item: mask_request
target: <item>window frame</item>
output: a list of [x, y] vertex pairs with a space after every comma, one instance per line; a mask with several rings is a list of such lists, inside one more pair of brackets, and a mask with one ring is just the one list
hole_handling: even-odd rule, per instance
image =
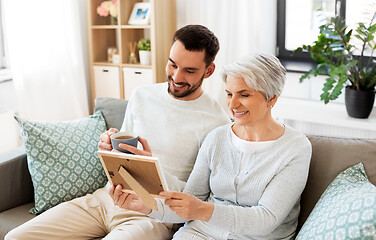
[[[286, 25], [286, 0], [278, 0], [277, 3], [277, 56], [285, 67], [289, 72], [306, 73], [316, 65], [310, 56], [310, 52], [303, 52], [293, 53], [293, 51], [287, 50], [285, 47]], [[345, 19], [346, 15], [346, 0], [335, 0], [335, 14], [340, 16]]]
[[11, 81], [12, 80], [12, 76], [11, 71], [9, 67], [7, 56], [6, 46], [5, 41], [4, 35], [3, 20], [3, 2], [4, 1], [0, 0], [0, 58], [2, 58], [2, 64], [0, 64], [0, 84], [3, 82]]

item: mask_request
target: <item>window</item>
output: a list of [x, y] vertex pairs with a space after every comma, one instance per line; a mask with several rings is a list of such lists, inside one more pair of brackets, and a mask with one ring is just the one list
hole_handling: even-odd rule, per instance
[[2, 69], [6, 67], [5, 61], [5, 57], [4, 40], [3, 33], [2, 20], [1, 7], [1, 3], [0, 5], [0, 24], [1, 22], [0, 27], [0, 69]]
[[[304, 44], [312, 44], [316, 39], [319, 32], [319, 27], [328, 17], [332, 17], [338, 15], [345, 19], [347, 25], [351, 27], [360, 22], [362, 22], [368, 25], [376, 10], [376, 0], [311, 0], [307, 1], [295, 0], [278, 0], [277, 16], [278, 20], [277, 27], [277, 42], [278, 56], [287, 69], [294, 72], [305, 72], [312, 68], [313, 63], [308, 52], [304, 52], [292, 54], [293, 50]], [[354, 38], [352, 43], [356, 44], [358, 40]], [[366, 54], [370, 55], [371, 51], [370, 48]]]
[[3, 28], [3, 24], [2, 5], [2, 1], [0, 1], [0, 83], [4, 81], [11, 80], [11, 76], [10, 71], [8, 68], [8, 65], [6, 59], [6, 54], [4, 41]]

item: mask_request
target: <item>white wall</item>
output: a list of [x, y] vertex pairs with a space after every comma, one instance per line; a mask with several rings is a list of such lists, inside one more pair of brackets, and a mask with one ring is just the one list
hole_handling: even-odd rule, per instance
[[4, 82], [0, 82], [0, 142], [0, 154], [7, 151], [15, 148], [22, 145], [19, 126], [13, 117], [14, 114], [16, 114], [16, 109], [18, 109], [18, 105], [14, 87], [13, 81], [6, 81]]
[[224, 0], [177, 0], [177, 23], [179, 28], [188, 24], [200, 24], [204, 25], [214, 32], [218, 38], [220, 43], [220, 50], [215, 60], [216, 68], [215, 72], [210, 78], [205, 80], [204, 85], [205, 91], [222, 105], [224, 109], [227, 109], [225, 99], [224, 84], [220, 76], [223, 66], [234, 61], [242, 56], [261, 52], [266, 53], [275, 54], [276, 50], [276, 24], [277, 0], [238, 0], [234, 1]]
[[[325, 82], [326, 77], [324, 76], [311, 77], [310, 79], [305, 79], [301, 84], [299, 81], [300, 77], [304, 74], [298, 73], [288, 72], [286, 76], [286, 81], [284, 89], [282, 93], [281, 97], [286, 97], [302, 99], [307, 99], [315, 101], [321, 101], [320, 96], [322, 93], [322, 89]], [[339, 103], [344, 104], [344, 94], [341, 94], [338, 99], [330, 102], [333, 103]], [[343, 91], [344, 93], [344, 88]]]
[[21, 138], [19, 133], [20, 129], [17, 123], [14, 119], [13, 117], [15, 113], [16, 112], [10, 111], [5, 111], [7, 112], [0, 113], [0, 131], [1, 135], [0, 142], [0, 154], [4, 152], [8, 151], [22, 145], [22, 143]]
[[[277, 0], [266, 0], [262, 1], [252, 0], [238, 0], [234, 1], [224, 0], [177, 0], [177, 22], [179, 27], [189, 24], [201, 24], [206, 26], [216, 34], [220, 42], [221, 48], [215, 62], [217, 68], [212, 77], [204, 82], [204, 88], [206, 92], [220, 102], [223, 108], [228, 109], [225, 103], [224, 84], [220, 78], [221, 68], [225, 65], [234, 61], [241, 56], [260, 52], [274, 54], [276, 53]], [[376, 111], [374, 110], [370, 118], [365, 120], [353, 119], [347, 116], [344, 104], [344, 93], [338, 99], [326, 105], [320, 99], [324, 82], [325, 76], [314, 77], [299, 84], [299, 79], [302, 74], [288, 72], [286, 82], [283, 93], [273, 111], [280, 120], [308, 134], [314, 134], [345, 137], [363, 137], [368, 138], [376, 136]]]

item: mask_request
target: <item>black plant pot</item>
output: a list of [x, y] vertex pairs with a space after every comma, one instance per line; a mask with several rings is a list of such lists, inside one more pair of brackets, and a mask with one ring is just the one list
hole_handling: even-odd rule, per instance
[[368, 118], [372, 110], [374, 104], [375, 94], [374, 90], [365, 90], [367, 91], [351, 89], [348, 85], [345, 90], [345, 99], [346, 109], [349, 116], [355, 118]]

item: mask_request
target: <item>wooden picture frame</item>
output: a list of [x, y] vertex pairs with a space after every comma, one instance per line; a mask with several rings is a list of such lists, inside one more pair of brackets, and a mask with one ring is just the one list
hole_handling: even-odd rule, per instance
[[150, 22], [151, 9], [150, 5], [151, 6], [149, 2], [138, 2], [140, 3], [135, 3], [129, 19], [128, 24], [133, 25], [148, 25]]
[[124, 192], [129, 192], [133, 193], [134, 191], [125, 180], [121, 178], [120, 174], [118, 173], [120, 166], [123, 166], [149, 193], [155, 197], [160, 197], [158, 194], [162, 191], [167, 190], [167, 185], [165, 179], [161, 170], [158, 162], [158, 158], [145, 156], [122, 153], [106, 151], [98, 151], [99, 158], [106, 173], [108, 180], [111, 184], [115, 185], [121, 184]]
[[136, 193], [146, 205], [153, 209], [157, 208], [156, 202], [154, 197], [163, 198], [158, 194], [163, 191], [168, 191], [168, 188], [165, 179], [158, 162], [158, 158], [131, 154], [99, 150], [98, 153], [101, 163], [104, 169], [109, 182], [115, 186], [121, 184], [123, 188], [122, 192]]

